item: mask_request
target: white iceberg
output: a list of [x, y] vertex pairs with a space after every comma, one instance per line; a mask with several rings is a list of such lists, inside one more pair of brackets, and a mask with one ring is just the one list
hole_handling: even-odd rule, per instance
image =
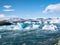
[[57, 29], [57, 26], [52, 24], [48, 25], [46, 25], [48, 24], [44, 25], [42, 29], [45, 30], [52, 30], [52, 31]]

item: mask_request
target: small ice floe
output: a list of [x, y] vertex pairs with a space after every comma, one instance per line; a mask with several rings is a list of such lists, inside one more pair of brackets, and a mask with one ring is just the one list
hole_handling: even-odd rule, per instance
[[15, 25], [14, 26], [12, 29], [13, 30], [22, 30], [23, 28], [22, 27], [22, 23], [18, 23]]
[[38, 29], [40, 25], [33, 25], [32, 29], [33, 28], [34, 29]]
[[39, 25], [31, 24], [29, 26], [24, 29], [28, 30], [32, 29], [32, 30], [40, 28], [39, 27]]
[[45, 24], [42, 29], [45, 30], [47, 30], [56, 31], [57, 27], [56, 25], [50, 24]]
[[32, 28], [29, 26], [24, 29], [26, 30], [30, 30]]

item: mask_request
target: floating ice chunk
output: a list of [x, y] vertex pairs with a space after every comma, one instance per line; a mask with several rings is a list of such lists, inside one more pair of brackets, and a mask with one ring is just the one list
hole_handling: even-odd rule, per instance
[[26, 29], [28, 30], [33, 29], [38, 29], [39, 27], [39, 25], [32, 24], [25, 28]]
[[29, 26], [24, 29], [26, 30], [30, 30], [32, 28]]
[[33, 27], [31, 28], [35, 29], [39, 28], [39, 25], [33, 25]]
[[23, 22], [26, 23], [31, 24], [31, 22], [29, 21], [25, 21], [27, 22]]
[[57, 27], [54, 25], [53, 24], [49, 25], [45, 24], [47, 25], [44, 25], [42, 29], [45, 30], [56, 30]]
[[14, 26], [13, 29], [14, 30], [22, 30], [23, 28], [22, 27], [22, 23], [16, 23], [18, 24]]

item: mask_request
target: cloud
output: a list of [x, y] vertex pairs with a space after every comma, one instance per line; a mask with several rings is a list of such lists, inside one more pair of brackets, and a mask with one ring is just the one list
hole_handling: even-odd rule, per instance
[[16, 11], [13, 9], [5, 9], [2, 11], [9, 12]]
[[0, 14], [0, 18], [2, 18], [6, 16], [4, 14]]
[[44, 9], [42, 13], [59, 13], [60, 11], [60, 3], [58, 4], [52, 4], [47, 6], [45, 10]]
[[8, 12], [15, 11], [15, 10], [10, 8], [13, 6], [9, 5], [5, 5], [2, 7], [4, 7], [3, 11]]
[[13, 7], [10, 5], [4, 5], [3, 7], [8, 9], [9, 8]]
[[4, 14], [0, 14], [0, 21], [5, 20], [5, 16], [6, 17]]

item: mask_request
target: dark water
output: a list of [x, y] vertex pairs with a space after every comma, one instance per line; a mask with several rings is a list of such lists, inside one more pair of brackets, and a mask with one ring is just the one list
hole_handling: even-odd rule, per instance
[[36, 30], [25, 31], [21, 30], [23, 31], [18, 30], [12, 31], [14, 30], [0, 30], [0, 37], [1, 35], [0, 40], [0, 45], [53, 45], [59, 42], [58, 41], [58, 40], [60, 36], [60, 28], [59, 30], [54, 32], [48, 31], [41, 31], [40, 29], [36, 29]]

